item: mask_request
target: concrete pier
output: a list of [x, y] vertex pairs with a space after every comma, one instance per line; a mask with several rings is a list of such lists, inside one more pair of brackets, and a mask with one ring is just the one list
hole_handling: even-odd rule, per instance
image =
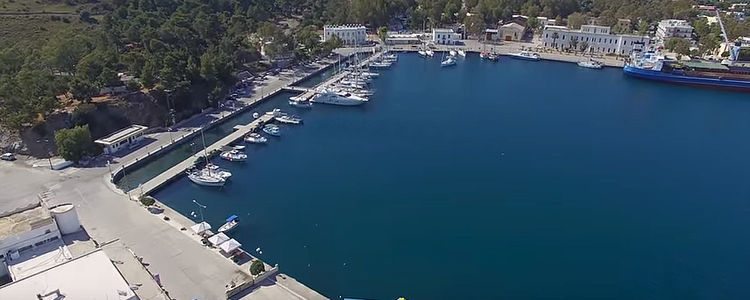
[[[148, 194], [174, 179], [182, 175], [190, 168], [194, 165], [196, 158], [201, 156], [204, 152], [200, 152], [188, 158], [143, 184], [139, 187], [138, 191], [142, 194]], [[259, 128], [265, 124], [273, 120], [273, 116], [268, 114], [262, 114], [259, 118], [248, 124], [243, 126], [239, 126], [235, 131], [218, 141], [206, 147], [206, 152], [209, 153], [213, 151], [218, 150], [225, 146], [229, 145], [242, 138], [247, 134]]]

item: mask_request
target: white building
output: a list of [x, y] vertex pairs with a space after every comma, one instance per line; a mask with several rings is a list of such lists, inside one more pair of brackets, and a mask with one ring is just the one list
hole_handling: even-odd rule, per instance
[[452, 29], [433, 29], [432, 32], [432, 37], [433, 35], [432, 42], [438, 44], [453, 45], [458, 44], [461, 39], [461, 34], [457, 33]]
[[138, 300], [137, 296], [106, 254], [101, 249], [43, 270], [0, 287], [0, 299], [101, 299]]
[[350, 25], [328, 25], [324, 26], [324, 31], [323, 40], [327, 41], [336, 36], [341, 40], [344, 45], [358, 45], [363, 44], [367, 41], [366, 27], [362, 25], [357, 25], [352, 24]]
[[610, 28], [605, 26], [587, 25], [583, 25], [580, 30], [575, 30], [562, 26], [548, 26], [544, 28], [542, 35], [542, 46], [550, 48], [568, 49], [572, 47], [571, 40], [577, 40], [578, 44], [577, 47], [581, 47], [581, 43], [589, 44], [586, 51], [598, 53], [624, 55], [629, 55], [635, 49], [643, 49], [643, 45], [651, 43], [649, 37], [632, 35], [616, 35], [610, 34]]
[[97, 140], [94, 142], [103, 146], [103, 152], [106, 154], [111, 154], [126, 148], [131, 148], [135, 146], [143, 139], [143, 135], [147, 127], [140, 125], [132, 125], [122, 129], [104, 138]]
[[688, 21], [684, 20], [669, 19], [667, 20], [663, 20], [658, 23], [656, 34], [656, 40], [663, 41], [669, 38], [692, 38], [693, 28]]
[[[55, 220], [49, 210], [41, 204], [33, 208], [21, 210], [2, 217], [0, 217], [0, 261], [12, 260], [19, 257], [23, 252], [34, 248], [60, 239], [61, 235]], [[4, 268], [0, 267], [0, 277], [8, 271]]]
[[389, 33], [386, 42], [389, 45], [415, 45], [421, 43], [420, 36], [419, 34], [402, 34], [392, 33], [394, 34]]

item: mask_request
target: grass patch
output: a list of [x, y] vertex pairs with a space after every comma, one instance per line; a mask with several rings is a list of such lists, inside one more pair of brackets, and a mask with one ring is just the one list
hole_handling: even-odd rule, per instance
[[54, 21], [52, 16], [0, 16], [0, 49], [8, 47], [18, 46], [24, 48], [34, 48], [38, 49], [52, 37], [68, 34], [81, 33], [88, 31], [92, 29], [92, 25], [84, 24], [76, 17], [68, 17], [66, 22], [65, 16]]
[[97, 3], [84, 3], [80, 4], [75, 1], [49, 0], [0, 0], [0, 13], [59, 13], [76, 14], [83, 10], [98, 11], [102, 5]]

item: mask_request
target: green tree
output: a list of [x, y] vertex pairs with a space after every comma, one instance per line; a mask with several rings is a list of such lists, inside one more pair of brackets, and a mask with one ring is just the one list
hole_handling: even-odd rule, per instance
[[690, 43], [687, 39], [679, 38], [671, 38], [665, 41], [665, 48], [673, 52], [683, 55], [689, 55], [690, 53]]
[[702, 36], [699, 41], [699, 53], [702, 54], [712, 54], [715, 49], [719, 47], [720, 43], [720, 38], [716, 35], [712, 33], [709, 33], [709, 34]]
[[386, 26], [382, 26], [378, 28], [378, 36], [383, 43], [384, 44], [386, 44], [386, 41], [388, 37], [388, 31]]
[[79, 100], [83, 102], [90, 102], [92, 97], [97, 95], [99, 90], [94, 84], [84, 79], [76, 77], [70, 82], [69, 89], [71, 94], [73, 98]]
[[92, 145], [92, 140], [88, 125], [78, 126], [69, 129], [61, 129], [55, 132], [55, 139], [59, 154], [66, 160], [77, 162], [78, 161], [90, 152]]
[[538, 31], [540, 26], [540, 20], [535, 17], [530, 17], [527, 22], [527, 28], [533, 31], [534, 32]]
[[579, 41], [577, 37], [575, 38], [571, 37], [568, 42], [569, 46], [569, 50], [570, 49], [574, 51], [577, 51], [578, 49]]
[[480, 16], [476, 14], [472, 14], [472, 15], [465, 18], [464, 22], [466, 29], [468, 35], [476, 37], [481, 35], [485, 28], [484, 19]]
[[266, 270], [263, 262], [260, 260], [257, 259], [252, 262], [250, 267], [250, 271], [252, 275], [258, 275]]
[[586, 52], [589, 48], [589, 42], [585, 41], [583, 41], [579, 44], [579, 48], [581, 52]]
[[574, 12], [567, 17], [567, 23], [569, 28], [576, 29], [580, 29], [581, 25], [585, 24], [585, 16], [579, 12]]
[[643, 20], [639, 20], [637, 27], [638, 33], [642, 35], [648, 35], [649, 31], [649, 23]]

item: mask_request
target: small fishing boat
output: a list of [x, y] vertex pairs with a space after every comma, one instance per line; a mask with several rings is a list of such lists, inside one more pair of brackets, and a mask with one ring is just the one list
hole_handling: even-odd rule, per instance
[[226, 223], [219, 227], [218, 232], [223, 233], [229, 232], [230, 231], [237, 227], [239, 223], [239, 219], [236, 215], [232, 215], [226, 219]]
[[591, 61], [587, 61], [577, 62], [578, 66], [586, 68], [595, 69], [602, 69], [603, 67], [602, 63], [598, 62], [599, 61], [589, 60]]
[[254, 132], [252, 132], [245, 136], [244, 140], [247, 142], [257, 144], [263, 144], [267, 143], [267, 138], [258, 133]]
[[243, 145], [236, 145], [232, 147], [234, 148], [232, 149], [240, 151], [245, 151], [243, 150], [247, 147]]
[[466, 52], [464, 50], [460, 49], [458, 51], [458, 55], [463, 56], [461, 57], [466, 57]]
[[499, 57], [498, 55], [494, 53], [491, 53], [487, 55], [487, 59], [491, 61], [497, 61]]
[[223, 159], [234, 162], [241, 162], [246, 160], [248, 155], [237, 150], [231, 150], [229, 151], [221, 152], [220, 157]]
[[434, 51], [430, 49], [426, 49], [428, 50], [425, 50], [426, 55], [430, 57], [433, 57], [434, 55]]
[[280, 129], [277, 125], [271, 124], [266, 124], [263, 129], [263, 133], [264, 132], [267, 134], [274, 136], [280, 136]]
[[489, 53], [485, 51], [481, 51], [479, 56], [481, 57], [479, 58], [486, 59], [488, 57]]
[[278, 116], [277, 115], [274, 119], [280, 123], [291, 124], [298, 124], [302, 123], [302, 119], [300, 117], [292, 115], [285, 114]]
[[450, 55], [455, 57], [457, 54], [457, 52], [455, 50], [451, 50], [449, 51]]
[[290, 100], [289, 103], [290, 106], [301, 108], [311, 108], [313, 105], [314, 104], [310, 101], [294, 100]]
[[427, 56], [427, 55], [426, 51], [422, 50], [418, 50], [418, 53], [419, 55], [425, 57], [423, 56]]

